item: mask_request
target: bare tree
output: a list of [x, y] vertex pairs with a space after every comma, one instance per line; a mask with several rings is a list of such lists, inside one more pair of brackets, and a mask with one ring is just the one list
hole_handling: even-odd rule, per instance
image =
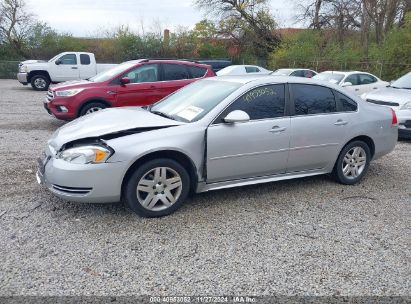
[[224, 25], [224, 31], [228, 32], [229, 29], [232, 33], [225, 33], [236, 37], [236, 39], [241, 39], [245, 37], [240, 37], [237, 35], [243, 35], [248, 32], [248, 39], [252, 39], [255, 46], [261, 50], [268, 52], [274, 49], [280, 44], [281, 40], [280, 36], [275, 31], [276, 24], [273, 18], [269, 12], [268, 1], [266, 0], [195, 0], [195, 4], [209, 13], [219, 18]]
[[24, 0], [0, 0], [0, 38], [2, 43], [7, 43], [15, 49], [17, 53], [25, 57], [28, 56], [24, 50], [24, 45], [25, 41], [29, 34], [33, 23], [33, 16], [29, 13], [24, 10], [26, 5]]

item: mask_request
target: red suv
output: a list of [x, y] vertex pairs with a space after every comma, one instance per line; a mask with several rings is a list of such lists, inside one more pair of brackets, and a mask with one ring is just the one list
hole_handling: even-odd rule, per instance
[[47, 111], [58, 119], [69, 120], [109, 107], [134, 106], [142, 106], [151, 104], [159, 100], [184, 86], [202, 78], [215, 76], [211, 66], [188, 61], [168, 60], [151, 60], [145, 59], [126, 62], [93, 77], [88, 80], [62, 83], [50, 87], [44, 106]]

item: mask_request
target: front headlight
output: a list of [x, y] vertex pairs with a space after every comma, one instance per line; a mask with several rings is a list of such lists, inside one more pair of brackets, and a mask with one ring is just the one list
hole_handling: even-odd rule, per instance
[[84, 89], [71, 89], [73, 90], [56, 91], [55, 92], [56, 96], [63, 97], [68, 97], [73, 96], [77, 94], [83, 90]]
[[26, 65], [22, 65], [21, 67], [20, 65], [19, 72], [23, 73], [27, 73], [28, 71], [28, 67]]
[[63, 151], [58, 154], [56, 158], [75, 164], [87, 164], [91, 163], [92, 164], [103, 163], [111, 156], [113, 152], [107, 148], [100, 146], [95, 146], [89, 145], [91, 146], [83, 146], [71, 148]]
[[411, 110], [411, 101], [410, 101], [406, 103], [399, 109], [403, 110], [407, 109], [405, 110]]

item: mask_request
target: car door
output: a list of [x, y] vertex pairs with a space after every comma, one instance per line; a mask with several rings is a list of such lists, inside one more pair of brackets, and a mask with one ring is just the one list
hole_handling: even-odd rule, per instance
[[[250, 177], [264, 176], [285, 173], [289, 147], [290, 131], [290, 117], [286, 115], [286, 97], [284, 84], [274, 84], [256, 87], [247, 92], [226, 108], [210, 126], [207, 131], [207, 148], [206, 152], [207, 182], [211, 183], [219, 181], [232, 180]], [[250, 121], [241, 123], [224, 123], [224, 116], [235, 110], [242, 110], [250, 116]]]
[[335, 160], [339, 152], [340, 147], [345, 140], [347, 127], [350, 122], [346, 113], [337, 111], [337, 105], [333, 91], [329, 88], [317, 85], [307, 84], [291, 84], [290, 87], [292, 118], [291, 116], [290, 149], [287, 167], [287, 172], [297, 172], [321, 169], [327, 166], [331, 162]]
[[[116, 94], [116, 106], [142, 106], [151, 104], [163, 98], [161, 92], [158, 88], [159, 74], [159, 64], [143, 64], [132, 69], [118, 77], [113, 83], [113, 88], [112, 92]], [[127, 77], [130, 79], [130, 83], [124, 85], [120, 84], [120, 78]]]
[[158, 86], [162, 96], [164, 97], [170, 94], [188, 84], [194, 81], [190, 74], [187, 66], [183, 64], [165, 63], [161, 63], [162, 71], [162, 79], [161, 86]]
[[79, 73], [78, 62], [76, 54], [65, 54], [55, 61], [55, 66], [52, 68], [54, 76], [52, 76], [53, 81], [61, 82], [66, 81], [80, 79], [79, 77]]

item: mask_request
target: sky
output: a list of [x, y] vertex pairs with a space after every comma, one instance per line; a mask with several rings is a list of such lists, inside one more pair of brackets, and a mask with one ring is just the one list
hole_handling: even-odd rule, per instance
[[[46, 22], [53, 28], [60, 32], [68, 32], [80, 37], [104, 35], [105, 32], [121, 25], [127, 25], [135, 31], [150, 31], [167, 28], [173, 31], [179, 26], [192, 28], [195, 23], [207, 17], [205, 12], [198, 10], [193, 4], [193, 0], [153, 0], [149, 1], [145, 0], [26, 0], [28, 11], [32, 12], [39, 20]], [[299, 26], [294, 22], [295, 2], [292, 0], [270, 0], [272, 11], [280, 27], [290, 27]]]

